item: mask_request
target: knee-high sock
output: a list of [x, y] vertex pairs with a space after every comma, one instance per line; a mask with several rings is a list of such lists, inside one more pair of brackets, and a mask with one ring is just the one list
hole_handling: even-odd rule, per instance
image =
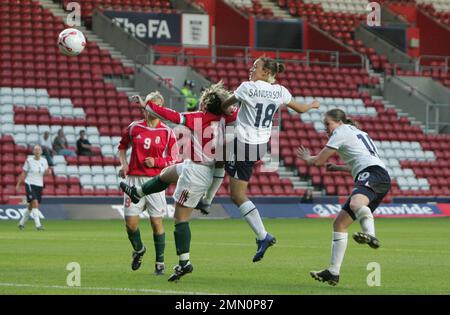
[[24, 226], [25, 224], [28, 220], [30, 216], [30, 211], [27, 209], [23, 214], [23, 215], [19, 222], [19, 225]]
[[213, 181], [211, 185], [202, 200], [205, 204], [211, 204], [224, 179], [225, 174], [225, 170], [223, 168], [219, 168], [214, 170]]
[[375, 236], [375, 231], [374, 218], [372, 213], [369, 207], [366, 206], [362, 206], [364, 207], [359, 208], [356, 214], [356, 217], [359, 221], [363, 232], [369, 234], [373, 236]]
[[262, 240], [266, 237], [267, 233], [261, 218], [259, 214], [258, 210], [254, 204], [250, 201], [245, 201], [239, 208], [239, 209], [243, 217], [247, 222], [253, 230], [258, 240]]
[[137, 193], [142, 197], [151, 194], [163, 191], [169, 187], [171, 183], [165, 183], [165, 182], [161, 180], [160, 176], [156, 176], [142, 185], [142, 187], [137, 187]]
[[154, 233], [153, 237], [155, 249], [156, 258], [156, 262], [163, 263], [164, 261], [165, 240], [165, 239], [165, 233], [163, 233], [158, 235]]
[[191, 237], [191, 233], [189, 225], [189, 222], [182, 222], [175, 225], [174, 236], [175, 240], [176, 252], [179, 257], [179, 262], [181, 266], [185, 265], [189, 262], [190, 256], [189, 257]]
[[133, 231], [127, 228], [128, 239], [129, 239], [134, 251], [139, 252], [141, 252], [144, 248], [141, 238], [140, 233], [139, 227], [136, 231]]
[[39, 216], [39, 212], [38, 208], [33, 208], [32, 210], [33, 218], [35, 222], [35, 226], [37, 227], [41, 227], [40, 217]]
[[342, 262], [343, 261], [347, 245], [348, 237], [348, 233], [337, 232], [333, 232], [332, 246], [331, 261], [329, 269], [328, 269], [332, 274], [339, 275], [340, 270]]

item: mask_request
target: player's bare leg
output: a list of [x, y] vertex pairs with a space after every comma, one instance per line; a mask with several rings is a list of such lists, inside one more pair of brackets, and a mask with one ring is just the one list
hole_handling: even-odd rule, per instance
[[179, 256], [179, 264], [174, 267], [174, 273], [169, 277], [168, 281], [177, 281], [183, 276], [193, 271], [193, 267], [190, 261], [190, 251], [191, 233], [189, 225], [189, 221], [193, 210], [193, 208], [185, 207], [176, 202], [174, 218], [175, 224], [174, 236], [177, 255]]
[[164, 169], [161, 174], [144, 183], [141, 187], [131, 186], [123, 182], [120, 183], [120, 187], [124, 193], [129, 196], [133, 203], [138, 203], [141, 198], [147, 195], [163, 191], [169, 187], [171, 183], [176, 183], [178, 179], [178, 175], [175, 164]]
[[155, 257], [156, 255], [155, 264], [155, 272], [154, 270], [155, 275], [163, 275], [165, 270], [164, 258], [165, 242], [165, 233], [163, 223], [163, 217], [150, 217], [150, 222], [152, 229], [153, 233], [153, 237], [155, 249]]
[[231, 198], [238, 207], [243, 217], [250, 226], [256, 235], [257, 251], [253, 258], [253, 262], [257, 262], [263, 258], [265, 253], [268, 248], [276, 243], [276, 238], [269, 234], [266, 230], [256, 207], [248, 198], [246, 194], [248, 185], [249, 182], [230, 177], [231, 194]]
[[139, 223], [139, 216], [125, 216], [125, 220], [128, 237], [133, 248], [132, 256], [131, 269], [135, 271], [139, 269], [142, 263], [142, 259], [146, 251], [146, 249], [142, 242], [138, 225]]
[[207, 215], [209, 214], [209, 210], [211, 206], [213, 200], [223, 181], [225, 176], [224, 162], [220, 161], [221, 162], [216, 162], [213, 177], [213, 181], [204, 196], [197, 205], [194, 209], [201, 211], [202, 214]]

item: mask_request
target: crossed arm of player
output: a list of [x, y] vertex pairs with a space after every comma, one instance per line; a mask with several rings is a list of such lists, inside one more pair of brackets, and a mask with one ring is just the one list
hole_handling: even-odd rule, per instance
[[329, 147], [324, 147], [321, 151], [317, 156], [311, 156], [309, 149], [302, 146], [297, 150], [297, 156], [302, 160], [306, 162], [308, 166], [321, 166], [325, 164], [328, 171], [338, 171], [351, 172], [351, 168], [347, 165], [338, 165], [331, 163], [325, 163], [331, 156], [335, 154], [337, 150], [333, 149]]

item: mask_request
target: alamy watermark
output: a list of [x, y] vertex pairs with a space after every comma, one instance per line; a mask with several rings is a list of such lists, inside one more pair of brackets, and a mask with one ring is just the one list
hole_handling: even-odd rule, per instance
[[66, 11], [70, 11], [67, 15], [66, 20], [66, 24], [70, 27], [77, 27], [81, 26], [81, 5], [77, 2], [68, 2], [65, 8]]
[[369, 287], [380, 286], [381, 286], [381, 266], [379, 263], [375, 262], [369, 262], [367, 266], [367, 271], [370, 271], [366, 279], [366, 282]]
[[66, 282], [67, 286], [72, 287], [80, 287], [81, 285], [81, 268], [79, 263], [75, 262], [71, 262], [67, 264], [66, 269], [66, 270], [71, 272], [66, 276]]
[[367, 11], [371, 12], [367, 15], [367, 26], [372, 27], [376, 26], [377, 27], [381, 26], [381, 7], [379, 3], [377, 2], [369, 2], [366, 7], [366, 11]]

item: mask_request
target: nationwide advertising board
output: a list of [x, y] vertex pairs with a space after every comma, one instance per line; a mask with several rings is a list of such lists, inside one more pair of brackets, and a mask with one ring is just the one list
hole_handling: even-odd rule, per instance
[[[123, 205], [117, 204], [102, 204], [42, 204], [40, 210], [43, 218], [48, 219], [65, 220], [78, 219], [76, 220], [113, 219], [123, 219]], [[310, 204], [288, 203], [283, 204], [277, 203], [258, 203], [257, 206], [262, 217], [271, 218], [334, 218], [341, 209], [340, 204]], [[379, 207], [375, 213], [375, 217], [396, 218], [414, 218], [450, 216], [450, 204], [429, 204], [406, 203], [402, 204], [384, 204]], [[202, 216], [199, 211], [193, 211], [193, 218], [217, 219], [220, 218], [241, 218], [240, 210], [234, 205], [229, 203], [213, 204], [210, 216]], [[24, 205], [0, 205], [0, 220], [19, 220], [24, 212], [28, 208]], [[165, 217], [169, 218], [173, 218], [174, 208], [170, 203]], [[142, 213], [141, 218], [148, 218], [148, 213]]]
[[[342, 209], [340, 204], [259, 204], [257, 206], [262, 217], [279, 218], [334, 218]], [[379, 206], [374, 214], [375, 217], [401, 218], [414, 217], [429, 217], [450, 216], [450, 204], [405, 204], [383, 204]], [[229, 212], [231, 217], [240, 217], [240, 211], [232, 205], [224, 205], [225, 209]]]

